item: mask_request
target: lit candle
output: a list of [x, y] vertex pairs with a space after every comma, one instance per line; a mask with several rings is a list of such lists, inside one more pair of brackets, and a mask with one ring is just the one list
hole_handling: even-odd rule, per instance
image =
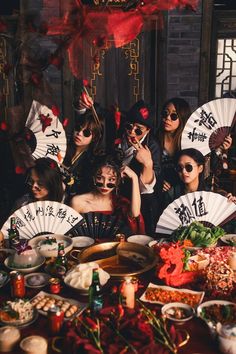
[[228, 263], [230, 267], [233, 271], [236, 271], [236, 252], [232, 252], [229, 256], [228, 261]]
[[124, 298], [124, 307], [131, 308], [132, 310], [135, 306], [135, 286], [132, 282], [132, 278], [130, 277], [126, 277], [123, 283], [121, 288], [121, 292]]

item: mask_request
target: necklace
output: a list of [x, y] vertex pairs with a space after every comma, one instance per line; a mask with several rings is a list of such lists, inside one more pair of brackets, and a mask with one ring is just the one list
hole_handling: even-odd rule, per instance
[[80, 152], [73, 157], [71, 161], [72, 166], [79, 158], [83, 153], [85, 151], [82, 151]]

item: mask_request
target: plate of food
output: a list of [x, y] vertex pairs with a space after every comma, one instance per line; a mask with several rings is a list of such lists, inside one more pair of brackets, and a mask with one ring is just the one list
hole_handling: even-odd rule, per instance
[[178, 241], [186, 245], [186, 249], [192, 250], [196, 250], [200, 248], [210, 247], [214, 247], [217, 243], [218, 239], [224, 235], [225, 231], [219, 226], [211, 227], [204, 226], [201, 222], [195, 221], [190, 224], [191, 225], [185, 226], [180, 226], [172, 233], [171, 237], [172, 241], [176, 242]]
[[64, 313], [64, 318], [65, 320], [69, 320], [80, 314], [87, 306], [87, 304], [74, 300], [75, 299], [66, 298], [56, 295], [47, 293], [43, 291], [40, 291], [35, 297], [31, 299], [31, 305], [41, 314], [47, 316], [48, 314], [49, 309], [54, 305], [59, 307]]
[[150, 282], [147, 288], [140, 298], [141, 301], [159, 304], [164, 304], [172, 302], [179, 302], [187, 304], [194, 308], [198, 306], [202, 301], [205, 293], [202, 291], [194, 291], [187, 289], [177, 289], [172, 287], [166, 286], [157, 285]]
[[64, 247], [65, 253], [68, 253], [73, 247], [73, 242], [71, 237], [63, 235], [52, 234], [49, 234], [45, 235], [37, 236], [29, 240], [28, 244], [33, 248], [37, 248], [39, 253], [43, 256], [47, 258], [53, 257], [57, 257], [58, 251], [58, 244], [60, 243], [64, 243]]
[[44, 287], [49, 284], [50, 275], [45, 273], [31, 273], [26, 275], [25, 276], [25, 285], [30, 288], [39, 288]]
[[91, 284], [92, 280], [92, 270], [97, 267], [99, 274], [99, 278], [101, 286], [104, 286], [108, 281], [110, 277], [110, 275], [101, 268], [100, 269], [99, 265], [94, 262], [88, 262], [90, 263], [85, 263], [75, 266], [72, 270], [67, 273], [64, 279], [65, 284], [69, 287], [73, 289], [78, 291], [81, 295], [88, 295], [89, 288]]
[[36, 320], [38, 316], [38, 312], [27, 299], [18, 299], [14, 301], [7, 301], [1, 306], [0, 311], [0, 321], [1, 325], [7, 325], [19, 327], [24, 327], [29, 325], [36, 321]]
[[170, 302], [172, 303], [165, 304], [161, 309], [162, 314], [168, 319], [176, 323], [181, 324], [193, 318], [195, 312], [193, 308], [189, 305], [184, 303], [176, 302]]
[[236, 234], [227, 234], [225, 235], [220, 238], [222, 242], [223, 241], [226, 244], [230, 246], [236, 246]]

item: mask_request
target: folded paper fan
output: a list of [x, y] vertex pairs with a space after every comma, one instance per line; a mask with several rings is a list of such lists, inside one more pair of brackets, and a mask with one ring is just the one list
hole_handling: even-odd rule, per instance
[[182, 149], [190, 148], [194, 148], [200, 151], [204, 156], [220, 146], [223, 142], [225, 137], [229, 134], [236, 121], [236, 99], [232, 98], [219, 98], [211, 101], [203, 105], [193, 112], [187, 121], [182, 133], [181, 146]]
[[70, 233], [70, 230], [78, 224], [82, 220], [82, 216], [73, 209], [67, 205], [52, 201], [39, 201], [31, 203], [20, 208], [13, 213], [4, 224], [1, 231], [6, 239], [8, 236], [8, 230], [10, 227], [10, 218], [14, 216], [16, 219], [16, 224], [21, 238], [29, 239], [35, 236], [49, 233], [58, 234], [63, 234]]
[[121, 233], [128, 235], [131, 233], [127, 225], [120, 218], [115, 215], [96, 212], [89, 212], [83, 214], [83, 220], [72, 229], [70, 233], [74, 236], [78, 235], [91, 237], [95, 239], [114, 239], [116, 234]]
[[221, 225], [230, 220], [236, 218], [236, 205], [225, 197], [217, 193], [202, 191], [197, 191], [182, 196], [175, 200], [164, 210], [157, 223], [156, 228], [156, 233], [170, 234], [180, 226], [186, 226], [190, 224], [194, 221], [198, 221], [215, 226]]
[[53, 159], [58, 163], [62, 163], [65, 156], [67, 143], [64, 129], [57, 116], [53, 114], [52, 110], [36, 101], [33, 101], [31, 107], [26, 123], [26, 126], [30, 131], [33, 135], [35, 139], [35, 145], [33, 150], [32, 155], [35, 159], [42, 157], [49, 157]]

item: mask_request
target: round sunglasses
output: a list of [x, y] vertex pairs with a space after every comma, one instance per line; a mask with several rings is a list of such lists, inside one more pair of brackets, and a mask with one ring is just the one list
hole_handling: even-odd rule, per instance
[[169, 112], [168, 110], [164, 110], [161, 114], [161, 116], [164, 120], [165, 119], [169, 116], [173, 122], [174, 121], [175, 121], [179, 118], [177, 113], [173, 112], [174, 113], [169, 113]]
[[[142, 129], [137, 127], [137, 128], [134, 129], [134, 133], [138, 136], [141, 136], [143, 134], [143, 130]], [[125, 125], [125, 129], [130, 132], [133, 130], [134, 124], [128, 123]]]
[[75, 126], [75, 131], [80, 132], [82, 132], [83, 136], [86, 137], [90, 137], [92, 134], [91, 130], [87, 128], [85, 128], [83, 129], [82, 127], [78, 126], [76, 128]]
[[187, 173], [188, 172], [189, 173], [193, 171], [194, 166], [197, 166], [195, 165], [187, 164], [183, 165], [185, 166], [177, 165], [176, 170], [179, 174], [180, 173], [185, 169]]
[[[112, 183], [107, 183], [106, 186], [107, 188], [111, 189], [116, 187], [116, 184]], [[105, 185], [101, 182], [95, 182], [95, 186], [99, 187], [103, 187]]]
[[42, 183], [32, 180], [34, 179], [29, 178], [27, 182], [27, 185], [32, 188], [34, 186], [36, 191], [40, 192], [41, 190], [46, 188]]

